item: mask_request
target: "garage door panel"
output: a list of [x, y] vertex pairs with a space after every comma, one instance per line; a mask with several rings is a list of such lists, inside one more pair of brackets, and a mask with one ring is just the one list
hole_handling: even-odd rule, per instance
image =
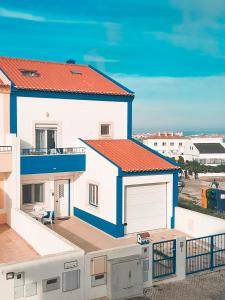
[[127, 233], [156, 229], [166, 227], [166, 183], [161, 184], [157, 184], [141, 185], [126, 187], [126, 213]]

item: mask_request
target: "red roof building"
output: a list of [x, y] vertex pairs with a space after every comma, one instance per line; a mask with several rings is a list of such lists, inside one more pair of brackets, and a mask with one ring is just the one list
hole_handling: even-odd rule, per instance
[[150, 149], [148, 150], [135, 142], [131, 140], [120, 139], [118, 140], [87, 140], [84, 142], [93, 148], [114, 163], [119, 167], [125, 172], [136, 172], [157, 171], [178, 170], [179, 168], [160, 156], [151, 151]]
[[61, 63], [40, 61], [14, 58], [0, 57], [0, 68], [15, 86], [17, 89], [46, 91], [63, 92], [94, 94], [101, 94], [125, 96], [132, 96], [135, 94], [113, 80], [90, 66], [71, 63]]

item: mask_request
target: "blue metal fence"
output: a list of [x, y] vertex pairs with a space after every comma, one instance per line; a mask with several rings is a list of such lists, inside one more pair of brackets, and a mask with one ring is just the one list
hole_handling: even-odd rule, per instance
[[167, 240], [169, 241], [164, 241], [158, 242], [153, 244], [153, 279], [155, 279], [175, 274], [176, 272], [176, 240]]
[[186, 241], [186, 273], [187, 275], [208, 270], [213, 270], [218, 267], [225, 266], [225, 233], [222, 234], [212, 235], [204, 237], [191, 239]]

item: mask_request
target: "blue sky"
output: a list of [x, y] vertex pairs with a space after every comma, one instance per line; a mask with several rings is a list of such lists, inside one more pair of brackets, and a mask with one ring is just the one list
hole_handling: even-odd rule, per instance
[[57, 61], [65, 61], [70, 58], [74, 58], [78, 63], [91, 64], [112, 76], [136, 92], [136, 98], [134, 104], [134, 130], [200, 130], [213, 131], [224, 130], [225, 106], [225, 0], [129, 0], [123, 1], [113, 0], [77, 1], [47, 0], [0, 1], [0, 32], [1, 36], [0, 55]]

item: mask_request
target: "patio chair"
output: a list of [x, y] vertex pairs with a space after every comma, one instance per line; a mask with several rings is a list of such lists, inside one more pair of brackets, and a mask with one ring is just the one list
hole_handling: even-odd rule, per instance
[[42, 221], [44, 225], [47, 224], [51, 224], [51, 226], [54, 222], [54, 211], [47, 211], [47, 215], [42, 218]]

